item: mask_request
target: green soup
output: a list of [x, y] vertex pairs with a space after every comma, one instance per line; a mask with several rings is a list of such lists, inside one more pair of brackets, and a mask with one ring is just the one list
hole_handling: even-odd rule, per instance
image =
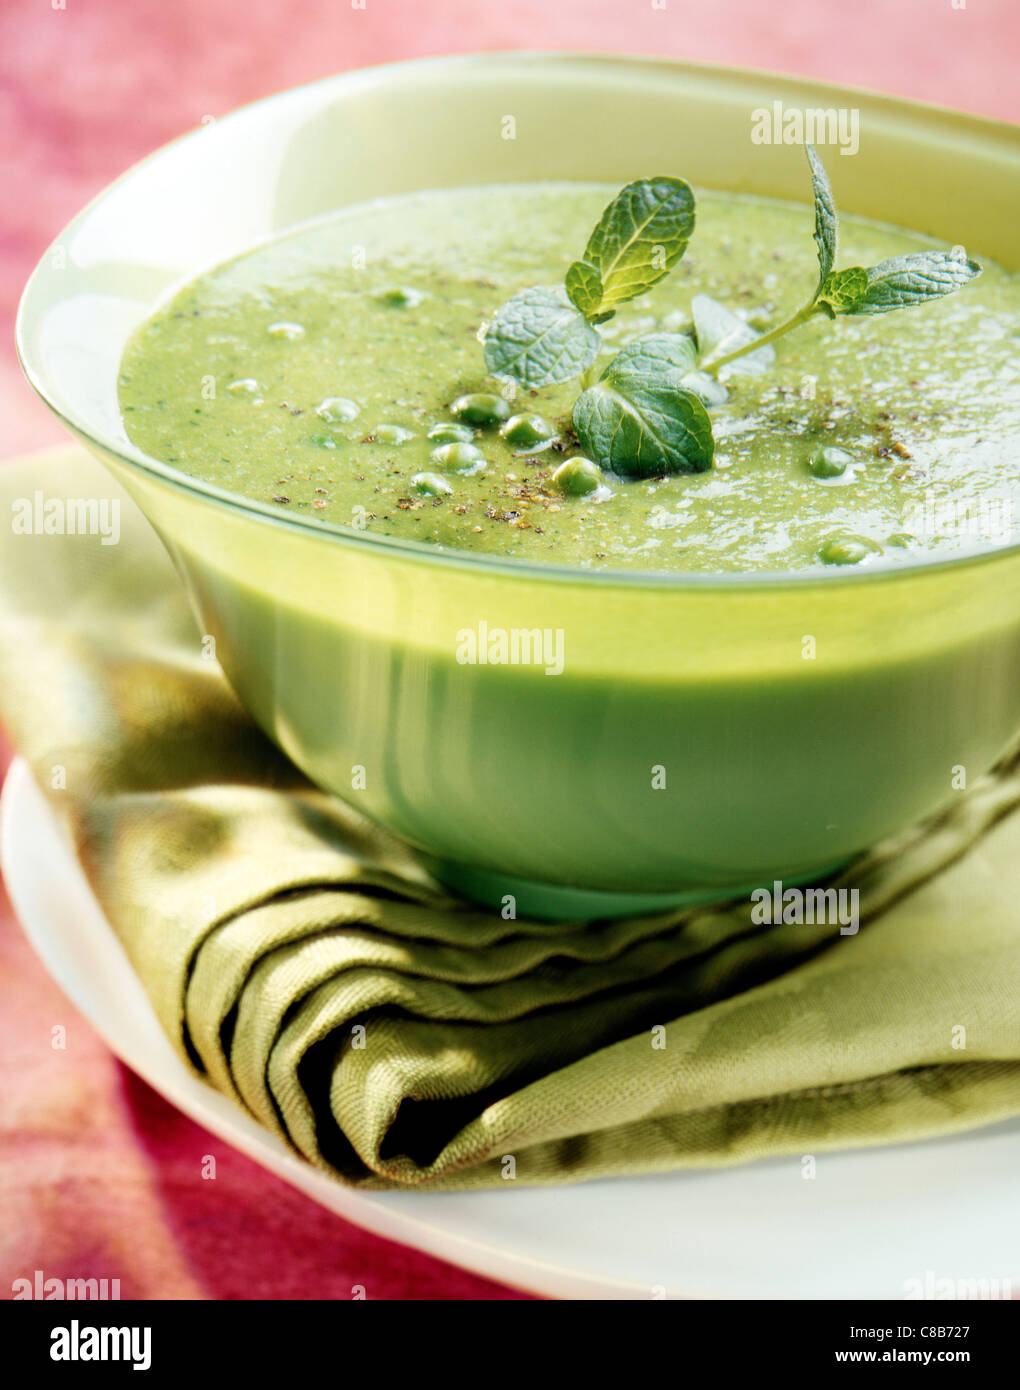
[[[827, 564], [893, 565], [996, 546], [1015, 540], [1019, 479], [1018, 279], [985, 261], [982, 277], [952, 297], [887, 317], [812, 322], [777, 344], [775, 365], [762, 375], [729, 375], [726, 400], [711, 408], [717, 454], [708, 472], [637, 481], [605, 473], [591, 492], [573, 492], [560, 466], [580, 452], [569, 425], [579, 381], [529, 390], [487, 377], [480, 337], [499, 305], [526, 285], [557, 283], [615, 189], [612, 185], [542, 183], [455, 189], [402, 196], [346, 210], [274, 240], [192, 282], [139, 329], [123, 359], [119, 395], [129, 436], [144, 451], [199, 479], [308, 518], [452, 548], [589, 568], [693, 572], [802, 570]], [[658, 330], [688, 331], [692, 297], [709, 293], [765, 332], [798, 307], [817, 275], [809, 207], [722, 193], [700, 192], [690, 251], [669, 277], [604, 325], [600, 368], [627, 339]], [[841, 221], [841, 264], [869, 264], [933, 244], [918, 235], [845, 215]], [[458, 397], [478, 392], [501, 396], [488, 419], [455, 408]]]

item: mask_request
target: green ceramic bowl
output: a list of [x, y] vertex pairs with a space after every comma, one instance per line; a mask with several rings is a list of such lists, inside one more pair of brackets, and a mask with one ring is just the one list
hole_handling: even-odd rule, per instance
[[[184, 137], [130, 171], [71, 222], [32, 276], [21, 307], [18, 345], [37, 391], [129, 490], [164, 540], [187, 583], [203, 632], [214, 634], [224, 670], [253, 716], [308, 775], [425, 851], [448, 882], [495, 904], [512, 893], [520, 910], [549, 916], [624, 911], [815, 878], [939, 806], [984, 772], [1020, 730], [1020, 548], [891, 572], [711, 577], [594, 574], [434, 549], [289, 517], [195, 481], [140, 453], [127, 439], [117, 406], [117, 367], [128, 334], [177, 284], [295, 223], [372, 196], [486, 180], [595, 179], [623, 182], [643, 172], [674, 171], [701, 185], [803, 199], [803, 153], [794, 146], [763, 152], [750, 142], [751, 111], [777, 100], [803, 107], [854, 107], [860, 111], [860, 151], [833, 169], [842, 207], [918, 229], [1015, 267], [1019, 247], [1004, 190], [1018, 175], [1015, 131], [970, 117], [784, 78], [641, 59], [519, 54], [427, 61], [354, 72], [268, 99]], [[484, 622], [491, 628], [562, 630], [566, 663], [558, 676], [537, 665], [458, 665], [458, 633]], [[501, 139], [505, 115], [516, 116], [516, 140]]]

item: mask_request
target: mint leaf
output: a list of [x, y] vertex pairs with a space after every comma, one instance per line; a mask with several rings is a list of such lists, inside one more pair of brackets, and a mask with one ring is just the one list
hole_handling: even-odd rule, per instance
[[872, 315], [912, 306], [951, 293], [982, 273], [979, 264], [953, 252], [925, 251], [890, 258], [867, 270], [868, 284], [863, 297], [853, 308], [843, 311], [857, 315]]
[[[711, 354], [725, 355], [746, 347], [754, 342], [760, 335], [735, 313], [707, 295], [694, 296], [691, 306], [699, 352], [702, 359]], [[729, 365], [728, 370], [739, 373], [754, 374], [765, 371], [775, 358], [774, 348], [767, 344], [742, 356]]]
[[694, 194], [685, 180], [658, 175], [652, 179], [635, 181], [625, 186], [608, 205], [590, 237], [582, 259], [573, 263], [567, 272], [566, 285], [571, 300], [589, 319], [641, 294], [663, 278], [682, 257], [694, 229]]
[[807, 144], [805, 148], [811, 171], [814, 198], [815, 224], [814, 238], [816, 243], [820, 269], [819, 294], [831, 272], [836, 258], [838, 239], [838, 220], [832, 191], [824, 167], [811, 145]]
[[632, 340], [624, 345], [613, 359], [611, 370], [617, 372], [625, 370], [629, 373], [659, 377], [664, 370], [674, 369], [682, 373], [693, 371], [697, 364], [697, 352], [690, 336], [680, 333], [654, 333]]
[[584, 452], [603, 466], [629, 478], [645, 478], [667, 474], [703, 472], [711, 466], [714, 449], [710, 419], [699, 397], [681, 385], [681, 371], [652, 349], [637, 342], [621, 352], [606, 369], [598, 382], [580, 395], [573, 409], [573, 426]]
[[516, 294], [502, 306], [487, 329], [484, 345], [485, 360], [490, 372], [498, 376], [511, 377], [527, 385], [564, 382], [580, 374], [593, 362], [601, 347], [600, 336], [579, 311], [566, 301], [560, 288], [531, 287]]
[[590, 319], [599, 314], [603, 291], [602, 281], [598, 268], [587, 261], [581, 260], [572, 263], [567, 272], [565, 279], [566, 292], [570, 300], [580, 312]]
[[680, 376], [679, 385], [699, 398], [706, 407], [718, 406], [727, 400], [729, 394], [725, 386], [697, 368], [697, 351], [692, 338], [686, 333], [655, 333], [632, 341], [623, 347], [613, 361], [613, 372], [627, 371], [628, 375], [648, 377], [654, 385], [666, 371], [675, 370]]
[[855, 312], [867, 293], [869, 281], [868, 271], [861, 267], [857, 266], [828, 274], [820, 286], [817, 297], [818, 302], [830, 310], [832, 318], [838, 313], [846, 314]]

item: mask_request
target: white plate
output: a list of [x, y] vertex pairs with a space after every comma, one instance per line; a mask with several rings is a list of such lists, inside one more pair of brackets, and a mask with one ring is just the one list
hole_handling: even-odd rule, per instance
[[351, 1191], [311, 1168], [225, 1097], [192, 1076], [175, 1054], [53, 815], [22, 760], [14, 762], [2, 794], [0, 838], [3, 872], [16, 912], [47, 969], [120, 1058], [182, 1112], [328, 1208], [358, 1225], [502, 1282], [546, 1295], [570, 1298], [734, 1297], [755, 1298], [904, 1298], [908, 1279], [1009, 1279], [1020, 1291], [1020, 1120], [994, 1125], [956, 1138], [818, 1156], [816, 1178], [804, 1180], [797, 1156], [722, 1170], [578, 1184], [572, 1187], [457, 1194], [400, 1192], [367, 1195]]

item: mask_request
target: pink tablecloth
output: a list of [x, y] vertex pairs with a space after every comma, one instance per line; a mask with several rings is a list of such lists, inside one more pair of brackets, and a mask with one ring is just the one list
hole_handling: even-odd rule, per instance
[[[0, 235], [0, 457], [59, 440], [62, 432], [20, 380], [11, 343], [14, 306], [31, 266], [68, 218], [116, 174], [158, 145], [201, 122], [268, 92], [353, 66], [450, 51], [529, 47], [642, 52], [785, 71], [899, 94], [1009, 120], [1017, 120], [1016, 59], [1020, 12], [1015, 0], [727, 0], [533, 0], [371, 0], [360, 10], [341, 0], [304, 0], [296, 8], [271, 0], [135, 0], [129, 5], [67, 0], [64, 10], [41, 0], [0, 9], [0, 161], [3, 195]], [[370, 1235], [326, 1213], [183, 1118], [116, 1061], [41, 970], [8, 912], [0, 924], [0, 1297], [9, 1296], [12, 1280], [42, 1268], [48, 1275], [121, 1277], [123, 1296], [189, 1298], [349, 1298], [356, 1284], [376, 1299], [495, 1299], [521, 1296]], [[202, 1181], [200, 1163], [209, 1152], [217, 1156], [217, 1181]], [[67, 1027], [67, 1049], [51, 1049], [51, 1027]]]

